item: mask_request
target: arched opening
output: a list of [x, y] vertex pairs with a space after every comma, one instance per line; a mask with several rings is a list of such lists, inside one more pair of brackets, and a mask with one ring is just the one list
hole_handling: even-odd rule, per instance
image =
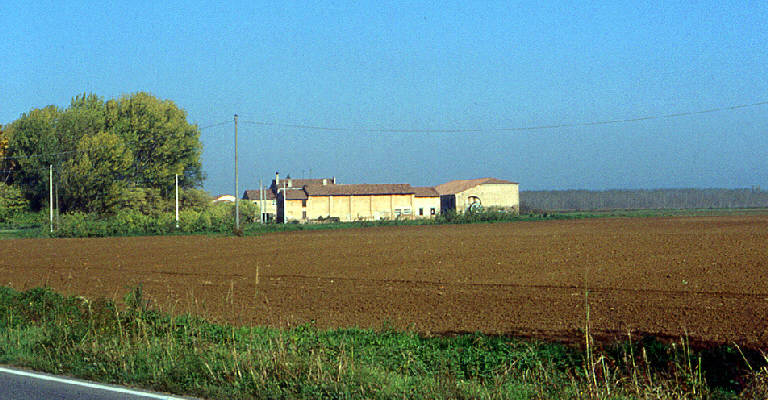
[[482, 208], [482, 204], [480, 198], [477, 196], [470, 196], [468, 197], [468, 201], [467, 210], [470, 212], [477, 212], [481, 210]]

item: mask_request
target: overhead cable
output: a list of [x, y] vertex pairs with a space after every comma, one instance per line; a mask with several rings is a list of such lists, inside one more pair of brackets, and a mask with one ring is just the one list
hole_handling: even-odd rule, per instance
[[326, 131], [347, 132], [390, 133], [470, 133], [527, 131], [603, 125], [636, 122], [649, 120], [675, 118], [694, 115], [712, 113], [768, 105], [768, 101], [728, 106], [689, 112], [684, 112], [620, 119], [614, 119], [588, 122], [514, 127], [460, 129], [421, 129], [399, 128], [358, 128], [336, 127], [276, 122], [243, 120], [239, 122], [246, 124], [286, 128]]

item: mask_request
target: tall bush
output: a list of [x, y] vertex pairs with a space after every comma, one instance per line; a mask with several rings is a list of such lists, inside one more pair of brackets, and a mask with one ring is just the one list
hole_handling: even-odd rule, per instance
[[22, 212], [28, 210], [29, 204], [23, 195], [22, 191], [17, 187], [13, 185], [9, 185], [4, 183], [0, 183], [0, 222], [4, 222], [11, 218], [14, 215]]

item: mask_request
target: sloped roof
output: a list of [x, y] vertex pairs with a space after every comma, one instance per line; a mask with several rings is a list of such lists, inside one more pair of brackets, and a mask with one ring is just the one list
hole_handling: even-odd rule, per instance
[[[247, 200], [253, 200], [257, 201], [260, 200], [259, 194], [260, 190], [246, 190], [243, 195], [242, 199]], [[275, 195], [273, 191], [268, 189], [264, 191], [266, 200], [271, 200], [275, 199]]]
[[517, 182], [508, 181], [490, 177], [484, 178], [466, 180], [456, 180], [435, 186], [435, 188], [440, 195], [453, 194], [458, 193], [482, 184], [517, 184]]
[[306, 194], [305, 190], [300, 188], [292, 189], [288, 188], [290, 189], [282, 190], [281, 189], [280, 193], [283, 193], [286, 199], [289, 200], [304, 200], [308, 199], [307, 192]]
[[377, 195], [400, 194], [411, 194], [415, 193], [414, 188], [407, 184], [331, 184], [327, 185], [308, 185], [304, 187], [304, 191], [310, 196], [355, 195]]
[[[279, 187], [282, 188], [288, 187], [288, 181], [290, 181], [292, 187], [300, 188], [307, 185], [323, 185], [323, 179], [325, 179], [327, 184], [333, 184], [334, 178], [304, 179], [284, 178], [286, 179], [281, 178], [280, 181]], [[275, 180], [272, 180], [271, 187], [273, 189], [278, 187]]]
[[439, 197], [439, 194], [434, 187], [413, 187], [413, 189], [415, 193], [415, 197]]

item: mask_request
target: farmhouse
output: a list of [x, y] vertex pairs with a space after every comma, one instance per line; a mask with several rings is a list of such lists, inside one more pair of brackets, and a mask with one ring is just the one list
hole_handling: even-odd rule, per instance
[[440, 214], [441, 207], [440, 206], [440, 194], [432, 187], [414, 187], [414, 212], [416, 216], [420, 218], [429, 217], [433, 217]]
[[372, 220], [401, 218], [412, 219], [413, 215], [415, 190], [408, 184], [311, 184], [298, 188], [282, 188], [278, 191], [277, 200], [277, 221], [303, 221], [330, 219], [345, 221]]
[[443, 211], [453, 210], [457, 212], [462, 213], [473, 208], [487, 208], [519, 212], [519, 194], [518, 183], [494, 178], [481, 178], [468, 180], [455, 180], [436, 186], [435, 190], [440, 194], [440, 206]]
[[303, 222], [329, 220], [348, 221], [398, 219], [433, 218], [443, 212], [450, 210], [463, 212], [472, 207], [483, 207], [516, 212], [519, 210], [518, 183], [492, 178], [453, 181], [434, 187], [413, 187], [408, 184], [338, 184], [335, 178], [307, 179], [281, 179], [278, 172], [269, 188], [261, 192], [257, 190], [246, 190], [242, 198], [258, 204], [264, 198], [263, 212], [268, 220], [275, 220], [279, 222]]
[[235, 196], [226, 194], [222, 194], [224, 195], [219, 195], [214, 197], [212, 200], [213, 203], [226, 202], [235, 202]]
[[[307, 185], [323, 185], [336, 183], [335, 177], [330, 178], [312, 179], [293, 179], [289, 176], [285, 179], [280, 179], [279, 173], [275, 173], [275, 178], [267, 189], [263, 192], [264, 206], [262, 212], [267, 220], [274, 220], [277, 216], [277, 194], [280, 189], [300, 189]], [[257, 205], [261, 204], [262, 195], [260, 190], [246, 190], [243, 195], [242, 199], [251, 201]]]

